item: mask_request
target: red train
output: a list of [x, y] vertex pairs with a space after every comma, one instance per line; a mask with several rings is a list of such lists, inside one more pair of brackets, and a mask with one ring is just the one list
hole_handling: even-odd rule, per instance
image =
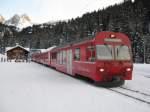
[[39, 63], [47, 65], [56, 69], [60, 71], [71, 75], [74, 76], [78, 75], [86, 77], [93, 80], [95, 83], [104, 86], [111, 86], [111, 85], [115, 86], [119, 86], [124, 84], [125, 80], [131, 80], [132, 78], [132, 74], [133, 66], [131, 48], [131, 43], [129, 39], [125, 34], [116, 32], [99, 32], [93, 39], [68, 45], [61, 47], [56, 47], [51, 49], [44, 53], [33, 54], [32, 56], [32, 60]]

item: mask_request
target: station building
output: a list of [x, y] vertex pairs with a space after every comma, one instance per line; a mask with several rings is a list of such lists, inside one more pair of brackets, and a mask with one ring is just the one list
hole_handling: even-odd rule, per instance
[[7, 47], [6, 49], [7, 59], [14, 60], [18, 60], [16, 59], [23, 60], [28, 59], [30, 52], [29, 53], [29, 48], [23, 48], [25, 47], [18, 45], [20, 44], [16, 44], [16, 46], [12, 47]]

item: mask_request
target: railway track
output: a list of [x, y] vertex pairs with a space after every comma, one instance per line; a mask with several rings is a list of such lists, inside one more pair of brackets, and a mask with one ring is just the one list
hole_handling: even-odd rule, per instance
[[150, 78], [149, 76], [145, 76], [143, 77]]
[[122, 89], [128, 90], [136, 93], [142, 94], [142, 95], [150, 97], [150, 94], [144, 93], [137, 90], [135, 90], [123, 87], [119, 87]]
[[110, 90], [114, 92], [122, 95], [133, 99], [140, 102], [150, 105], [150, 95], [146, 93], [141, 92], [136, 90], [129, 89], [129, 88], [120, 87], [116, 89], [111, 88], [107, 88]]

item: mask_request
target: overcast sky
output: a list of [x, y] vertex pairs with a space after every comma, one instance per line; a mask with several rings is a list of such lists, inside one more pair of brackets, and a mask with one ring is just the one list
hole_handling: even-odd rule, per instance
[[64, 20], [74, 18], [83, 14], [87, 12], [91, 12], [95, 10], [102, 9], [102, 8], [113, 4], [122, 2], [124, 0], [0, 0], [0, 15], [4, 16], [7, 19], [11, 17], [15, 14], [20, 14], [18, 15], [26, 14], [29, 16], [34, 23], [41, 23], [49, 21], [62, 20]]

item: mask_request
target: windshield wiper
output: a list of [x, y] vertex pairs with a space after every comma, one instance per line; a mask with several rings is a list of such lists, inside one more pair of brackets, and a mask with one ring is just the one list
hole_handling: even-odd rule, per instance
[[121, 44], [119, 47], [118, 49], [117, 47], [117, 58], [118, 56], [118, 55], [120, 51], [120, 50], [124, 45], [125, 44]]
[[113, 56], [112, 53], [112, 49], [107, 45], [109, 44], [104, 43], [104, 44], [109, 51], [110, 51], [111, 55], [112, 56]]

